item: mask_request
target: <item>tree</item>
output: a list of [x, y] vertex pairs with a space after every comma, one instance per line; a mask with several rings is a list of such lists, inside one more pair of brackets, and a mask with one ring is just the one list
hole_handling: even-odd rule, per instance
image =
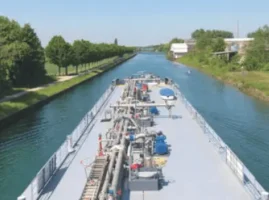
[[6, 69], [6, 73], [13, 86], [31, 86], [37, 84], [45, 77], [44, 62], [44, 53], [40, 43], [39, 39], [34, 31], [29, 24], [24, 25], [22, 29], [18, 23], [5, 17], [0, 17], [0, 43], [1, 47], [0, 52], [1, 67]]
[[213, 38], [232, 38], [234, 37], [232, 32], [221, 30], [210, 30], [198, 29], [196, 30], [191, 34], [192, 38], [197, 40], [198, 39], [204, 36], [206, 37]]
[[205, 35], [201, 35], [198, 39], [197, 37], [195, 48], [200, 51], [206, 50], [212, 43], [212, 38], [208, 37], [206, 36], [208, 35], [203, 34]]
[[191, 36], [193, 39], [197, 39], [204, 35], [205, 34], [205, 30], [203, 29], [198, 29], [194, 31], [191, 35]]
[[21, 84], [28, 84], [32, 86], [37, 85], [35, 84], [40, 84], [44, 77], [46, 73], [45, 68], [45, 57], [44, 50], [39, 39], [34, 31], [29, 24], [25, 24], [23, 28], [22, 29], [22, 41], [29, 45], [29, 52], [26, 57], [20, 68], [21, 68], [21, 72], [19, 76], [20, 81], [21, 79]]
[[[0, 71], [4, 74], [1, 76], [2, 80], [1, 81], [3, 85], [7, 85], [3, 83], [5, 80], [9, 80], [11, 83], [16, 84], [16, 76], [19, 66], [20, 62], [27, 53], [28, 49], [29, 50], [27, 45], [22, 43], [20, 40], [21, 29], [18, 23], [14, 21], [9, 20], [7, 17], [0, 16], [0, 65], [1, 69]], [[1, 90], [4, 91], [3, 87]]]
[[226, 45], [224, 39], [219, 37], [220, 38], [213, 39], [212, 44], [211, 42], [211, 47], [213, 52], [221, 52], [225, 50]]
[[118, 45], [118, 41], [117, 38], [115, 38], [114, 43], [116, 45]]
[[72, 60], [72, 65], [76, 67], [76, 74], [78, 74], [78, 67], [83, 61], [83, 52], [84, 54], [83, 47], [83, 41], [81, 40], [75, 40], [73, 43], [72, 48], [73, 52], [73, 56], [74, 56]]
[[[250, 43], [251, 44], [247, 47], [246, 56], [244, 62], [244, 66], [245, 66], [247, 70], [259, 70], [264, 68], [264, 66], [268, 66], [267, 64], [269, 61], [269, 26], [265, 25], [266, 26], [261, 27], [257, 30], [256, 31], [249, 34], [250, 36], [254, 37], [254, 41]], [[267, 68], [263, 70], [268, 70]]]
[[169, 42], [170, 46], [169, 44], [170, 47], [172, 43], [184, 43], [184, 40], [179, 38], [174, 38]]
[[47, 47], [46, 48], [46, 55], [49, 59], [50, 62], [58, 66], [59, 74], [59, 76], [61, 72], [61, 68], [65, 68], [65, 73], [67, 76], [68, 72], [68, 67], [72, 62], [72, 54], [71, 45], [65, 41], [63, 37], [61, 36], [54, 36], [50, 41]]

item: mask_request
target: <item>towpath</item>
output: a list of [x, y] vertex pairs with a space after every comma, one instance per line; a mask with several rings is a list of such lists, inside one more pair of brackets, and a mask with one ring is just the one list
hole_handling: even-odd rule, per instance
[[27, 89], [24, 91], [16, 93], [12, 95], [6, 96], [1, 99], [0, 98], [0, 103], [2, 102], [9, 101], [22, 96], [30, 92], [37, 91], [41, 89], [43, 89], [56, 84], [60, 82], [63, 82], [71, 79], [77, 76], [60, 76], [56, 78], [58, 79], [58, 80], [52, 83], [37, 87], [33, 88]]

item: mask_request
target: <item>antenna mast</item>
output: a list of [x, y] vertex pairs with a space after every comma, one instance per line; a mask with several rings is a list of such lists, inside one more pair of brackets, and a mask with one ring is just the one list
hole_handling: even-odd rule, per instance
[[237, 20], [237, 38], [239, 38], [239, 20]]

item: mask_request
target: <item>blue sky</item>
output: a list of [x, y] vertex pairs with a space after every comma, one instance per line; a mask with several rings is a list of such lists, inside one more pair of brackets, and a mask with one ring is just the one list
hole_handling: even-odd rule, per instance
[[113, 42], [114, 38], [118, 38], [119, 43], [125, 45], [146, 45], [162, 43], [169, 41], [172, 37], [189, 38], [192, 31], [198, 28], [213, 29], [223, 29], [236, 33], [237, 20], [239, 20], [240, 28], [240, 37], [244, 37], [248, 33], [269, 22], [269, 0], [263, 0], [249, 1], [243, 0], [226, 0], [222, 1], [210, 0], [115, 0], [100, 0], [98, 1], [86, 0], [0, 0], [0, 15], [4, 15], [16, 20], [21, 24], [30, 23], [37, 33], [43, 45], [46, 45], [52, 36], [60, 33], [67, 41], [71, 42], [76, 39], [86, 39], [95, 42]]

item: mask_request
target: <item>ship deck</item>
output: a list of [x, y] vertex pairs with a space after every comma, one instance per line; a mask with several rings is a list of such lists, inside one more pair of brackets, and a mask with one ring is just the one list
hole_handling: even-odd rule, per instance
[[112, 127], [112, 122], [99, 122], [104, 116], [104, 111], [109, 108], [110, 104], [115, 104], [119, 98], [124, 88], [120, 86], [115, 88], [115, 89], [109, 98], [107, 102], [101, 109], [97, 115], [95, 120], [92, 124], [94, 126], [89, 126], [81, 140], [75, 149], [76, 151], [67, 157], [67, 158], [61, 167], [52, 178], [51, 180], [45, 188], [39, 200], [62, 200], [60, 199], [69, 200], [79, 200], [82, 194], [84, 188], [86, 184], [86, 176], [84, 166], [81, 162], [83, 159], [85, 164], [93, 162], [98, 150], [98, 136], [100, 133], [104, 134], [108, 129]]
[[[168, 199], [209, 200], [213, 199], [224, 200], [246, 200], [251, 199], [250, 196], [218, 154], [214, 148], [210, 143], [197, 123], [192, 117], [181, 101], [177, 100], [175, 107], [172, 108], [172, 114], [180, 117], [174, 119], [168, 118], [168, 111], [164, 108], [158, 108], [161, 115], [155, 118], [156, 125], [152, 128], [157, 130], [162, 130], [167, 137], [167, 143], [171, 145], [172, 150], [167, 163], [163, 169], [163, 173], [168, 184], [159, 191], [144, 192], [144, 199], [142, 192], [134, 192], [124, 191], [123, 196], [123, 200], [160, 199]], [[90, 126], [76, 148], [75, 152], [68, 156], [60, 169], [58, 170], [44, 190], [39, 199], [46, 200], [57, 200], [61, 199], [70, 200], [79, 200], [86, 183], [86, 177], [84, 168], [80, 161], [87, 158], [92, 158], [93, 161], [98, 149], [98, 141], [97, 143], [98, 134], [107, 132], [105, 131], [113, 125], [109, 122], [103, 123], [99, 121], [103, 117], [104, 111], [108, 108], [110, 104], [114, 104], [119, 98], [122, 92], [123, 87], [117, 86], [113, 92], [108, 101], [99, 112], [92, 126]], [[159, 88], [155, 85], [150, 93], [151, 99], [158, 103], [163, 103], [159, 96]]]
[[[160, 116], [155, 118], [156, 126], [152, 127], [157, 131], [161, 130], [167, 137], [167, 142], [171, 147], [171, 152], [166, 165], [163, 169], [163, 173], [167, 183], [160, 191], [145, 191], [143, 196], [143, 192], [131, 192], [125, 191], [123, 200], [135, 200], [148, 199], [161, 200], [165, 199], [204, 200], [247, 200], [252, 198], [250, 196], [228, 166], [227, 166], [203, 132], [201, 128], [193, 118], [179, 98], [172, 110], [172, 115], [179, 117], [174, 119], [168, 118], [168, 112], [166, 108], [158, 108], [160, 112]], [[159, 89], [152, 89], [152, 92], [150, 93], [151, 99], [158, 103], [163, 103], [159, 95]]]

